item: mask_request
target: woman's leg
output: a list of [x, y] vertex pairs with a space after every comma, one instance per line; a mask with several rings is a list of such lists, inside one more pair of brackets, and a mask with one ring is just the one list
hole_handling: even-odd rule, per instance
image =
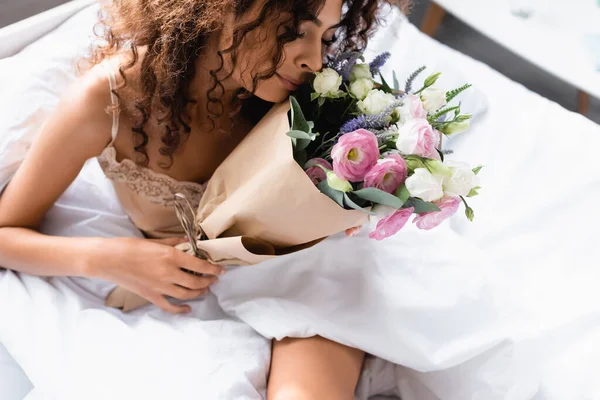
[[352, 400], [361, 371], [364, 356], [364, 352], [331, 341], [318, 336], [310, 338], [300, 339], [287, 338], [281, 341], [273, 341], [273, 347], [271, 368], [267, 392], [267, 400]]

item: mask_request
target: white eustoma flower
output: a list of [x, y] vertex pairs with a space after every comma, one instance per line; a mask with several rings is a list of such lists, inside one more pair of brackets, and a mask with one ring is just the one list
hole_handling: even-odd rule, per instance
[[342, 77], [334, 70], [330, 68], [324, 68], [321, 72], [317, 72], [314, 80], [313, 85], [315, 92], [319, 93], [322, 97], [326, 97], [330, 95], [334, 95], [338, 93], [340, 85], [342, 84]]
[[447, 196], [467, 196], [473, 188], [477, 186], [479, 182], [478, 178], [472, 170], [469, 165], [463, 162], [458, 162], [448, 161], [444, 163], [450, 168], [451, 176], [447, 177], [444, 177], [443, 184], [443, 190]]
[[421, 98], [423, 102], [423, 106], [428, 113], [432, 114], [439, 110], [447, 104], [446, 99], [446, 93], [444, 90], [432, 87], [424, 90], [421, 94]]
[[417, 197], [425, 201], [429, 202], [437, 200], [443, 197], [444, 193], [442, 183], [443, 185], [443, 176], [431, 174], [427, 168], [418, 168], [414, 170], [413, 175], [409, 176], [405, 182], [406, 187], [412, 197]]
[[361, 112], [371, 115], [376, 115], [382, 112], [397, 101], [395, 97], [392, 94], [386, 93], [378, 89], [374, 89], [369, 92], [365, 98], [357, 103], [357, 106]]
[[363, 100], [373, 88], [374, 84], [373, 80], [369, 78], [361, 78], [350, 83], [350, 93], [358, 99]]

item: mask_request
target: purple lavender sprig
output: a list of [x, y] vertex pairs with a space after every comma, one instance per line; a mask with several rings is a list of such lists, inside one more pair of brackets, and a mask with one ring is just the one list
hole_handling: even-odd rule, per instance
[[391, 53], [389, 52], [383, 52], [374, 58], [369, 64], [370, 71], [372, 75], [373, 76], [377, 75], [380, 71], [380, 70], [385, 64], [391, 55]]
[[383, 128], [390, 122], [386, 119], [390, 116], [389, 115], [383, 116], [380, 114], [376, 115], [361, 115], [343, 124], [340, 129], [340, 133], [348, 133], [360, 129], [374, 130], [378, 130]]
[[346, 52], [338, 55], [332, 59], [328, 61], [328, 66], [333, 69], [342, 76], [344, 82], [348, 82], [350, 73], [355, 64], [358, 59], [362, 57], [362, 53], [358, 52]]
[[412, 85], [414, 81], [426, 68], [426, 66], [422, 66], [413, 72], [409, 77], [406, 82], [404, 92], [409, 94], [412, 90]]
[[358, 129], [366, 129], [371, 131], [376, 130], [380, 130], [388, 126], [390, 122], [390, 116], [394, 109], [401, 106], [403, 102], [395, 102], [380, 113], [375, 115], [360, 115], [348, 121], [341, 126], [340, 131], [341, 134], [352, 132]]

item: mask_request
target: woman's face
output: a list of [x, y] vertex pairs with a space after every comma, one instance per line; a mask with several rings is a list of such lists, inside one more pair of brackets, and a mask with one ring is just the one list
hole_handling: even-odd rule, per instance
[[[291, 92], [295, 91], [300, 84], [304, 82], [316, 72], [322, 68], [324, 57], [329, 45], [335, 40], [335, 34], [341, 19], [342, 5], [342, 0], [326, 0], [318, 15], [311, 21], [304, 21], [298, 26], [299, 38], [285, 45], [283, 49], [283, 59], [276, 71], [275, 75], [270, 78], [258, 81], [254, 94], [263, 100], [276, 103], [286, 100]], [[266, 71], [272, 66], [271, 62], [278, 32], [279, 21], [272, 21], [248, 34], [240, 46], [238, 58], [232, 76], [236, 83], [249, 90], [252, 90], [252, 77], [258, 73]], [[259, 13], [263, 2], [258, 0], [256, 5], [249, 12], [247, 17], [251, 22]]]

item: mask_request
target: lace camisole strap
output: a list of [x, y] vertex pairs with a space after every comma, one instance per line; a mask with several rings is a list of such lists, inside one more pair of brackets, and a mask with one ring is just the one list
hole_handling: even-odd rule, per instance
[[112, 146], [117, 136], [119, 128], [119, 116], [120, 112], [119, 105], [119, 100], [114, 91], [117, 85], [115, 75], [109, 64], [105, 63], [100, 64], [106, 69], [107, 75], [109, 79], [109, 84], [111, 100], [113, 119], [112, 127], [111, 132], [111, 141], [108, 146], [108, 147]]

